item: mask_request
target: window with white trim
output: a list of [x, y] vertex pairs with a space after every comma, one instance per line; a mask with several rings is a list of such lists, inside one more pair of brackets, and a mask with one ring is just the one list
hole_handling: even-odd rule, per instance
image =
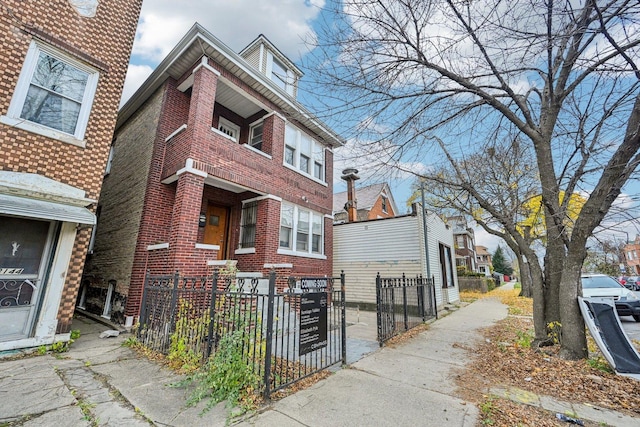
[[385, 196], [381, 196], [382, 211], [385, 213], [388, 213], [388, 198]]
[[244, 203], [242, 208], [241, 219], [240, 242], [239, 248], [254, 248], [255, 244], [256, 230], [258, 201], [251, 201], [253, 202]]
[[114, 154], [115, 156], [115, 150], [114, 145], [111, 145], [105, 169], [104, 176], [109, 175], [111, 170]]
[[323, 254], [323, 215], [319, 213], [294, 205], [282, 202], [281, 214], [279, 246], [283, 249], [288, 249], [298, 253], [317, 254]]
[[256, 124], [255, 124], [250, 127], [250, 134], [249, 145], [252, 147], [262, 151], [263, 132], [264, 126], [264, 122], [262, 121]]
[[57, 131], [79, 140], [83, 139], [93, 102], [99, 75], [97, 71], [57, 50], [40, 42], [32, 41], [27, 54], [7, 115], [9, 120], [14, 119], [19, 121], [15, 126], [51, 137], [57, 138]]
[[325, 182], [324, 146], [303, 132], [289, 124], [285, 126], [285, 143], [284, 162], [295, 168], [301, 172], [316, 179]]
[[295, 79], [292, 71], [288, 69], [285, 65], [270, 52], [267, 54], [267, 76], [278, 86], [284, 90], [290, 95], [294, 95], [294, 81]]
[[219, 117], [218, 126], [218, 130], [226, 135], [231, 139], [237, 142], [239, 137], [240, 131], [240, 127], [234, 123], [223, 117]]

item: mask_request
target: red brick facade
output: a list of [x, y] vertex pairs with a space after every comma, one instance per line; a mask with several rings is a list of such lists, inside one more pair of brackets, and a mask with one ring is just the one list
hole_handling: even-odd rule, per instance
[[[131, 171], [137, 181], [146, 182], [142, 212], [130, 216], [131, 232], [137, 237], [130, 274], [118, 272], [102, 263], [97, 256], [90, 263], [87, 278], [95, 287], [114, 279], [127, 300], [125, 316], [138, 316], [145, 272], [168, 274], [178, 270], [184, 275], [210, 274], [217, 260], [236, 260], [238, 271], [265, 274], [275, 265], [281, 273], [332, 275], [332, 203], [333, 155], [331, 147], [342, 142], [332, 134], [308, 128], [306, 123], [317, 124], [305, 110], [283, 110], [282, 105], [290, 101], [264, 95], [265, 88], [271, 90], [268, 83], [251, 84], [214, 59], [215, 53], [209, 57], [194, 57], [191, 67], [180, 71], [179, 78], [168, 77], [156, 88], [156, 94], [140, 103], [136, 110], [124, 119], [120, 118], [116, 136], [114, 174], [118, 156], [147, 158], [143, 152], [152, 152], [149, 165], [139, 165], [144, 174]], [[282, 203], [293, 205], [322, 219], [324, 231], [321, 253], [280, 251], [280, 222]], [[324, 180], [318, 180], [284, 164], [286, 122], [324, 145]], [[252, 248], [240, 248], [243, 202], [256, 201], [255, 243]], [[217, 221], [227, 220], [222, 243], [206, 241], [212, 216]], [[109, 230], [114, 219], [100, 215], [96, 244], [104, 246], [109, 239]], [[261, 120], [263, 124], [261, 150], [248, 147], [251, 124]], [[221, 117], [240, 128], [235, 141], [217, 130]], [[111, 195], [117, 188], [133, 185], [128, 181], [110, 182], [108, 177], [105, 187]], [[142, 142], [138, 128], [154, 126], [154, 134]], [[229, 101], [230, 92], [241, 93], [242, 100], [236, 105]], [[222, 216], [207, 214], [210, 207], [223, 212]], [[104, 198], [100, 203], [106, 207], [117, 202]], [[243, 67], [250, 67], [238, 57], [232, 56]], [[160, 107], [156, 114], [155, 102], [161, 99]], [[118, 216], [129, 216], [128, 211], [120, 211]], [[206, 215], [205, 226], [200, 218]]]
[[[98, 199], [110, 145], [142, 0], [101, 0], [93, 17], [82, 16], [65, 0], [53, 0], [42, 2], [15, 0], [4, 0], [0, 8], [0, 34], [2, 49], [0, 53], [0, 115], [7, 116], [31, 41], [36, 41], [97, 72], [99, 76], [82, 143], [74, 145], [63, 140], [5, 124], [0, 124], [0, 171], [11, 171], [42, 176], [84, 191], [87, 198]], [[66, 272], [57, 319], [57, 333], [65, 333], [69, 331], [91, 232], [90, 228], [84, 227], [77, 233]], [[95, 212], [95, 205], [88, 208]]]

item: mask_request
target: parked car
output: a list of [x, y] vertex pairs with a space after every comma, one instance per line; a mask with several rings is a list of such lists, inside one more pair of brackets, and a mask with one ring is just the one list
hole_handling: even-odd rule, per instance
[[636, 322], [640, 322], [640, 300], [636, 294], [622, 285], [615, 278], [602, 274], [582, 274], [581, 279], [583, 297], [604, 297], [613, 298], [618, 316], [632, 316]]
[[617, 280], [623, 285], [625, 285], [628, 278], [625, 276], [620, 276], [616, 278], [618, 279]]
[[640, 277], [635, 276], [637, 277], [627, 277], [625, 281], [625, 283], [622, 283], [626, 288], [632, 290], [632, 291], [636, 291], [640, 290]]

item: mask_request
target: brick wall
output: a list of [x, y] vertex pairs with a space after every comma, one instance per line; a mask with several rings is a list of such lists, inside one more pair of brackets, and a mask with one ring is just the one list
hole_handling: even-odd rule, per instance
[[[97, 199], [100, 193], [103, 172], [107, 159], [118, 107], [142, 0], [101, 0], [95, 18], [84, 18], [77, 14], [67, 0], [52, 0], [45, 2], [14, 0], [4, 0], [0, 9], [0, 44], [4, 47], [0, 51], [0, 114], [6, 114], [30, 43], [34, 35], [70, 55], [100, 70], [99, 80], [85, 135], [86, 148], [80, 147], [0, 124], [0, 169], [39, 174], [85, 190], [88, 198]], [[83, 268], [90, 232], [85, 229], [78, 233], [66, 278], [58, 318], [58, 332], [68, 331]]]
[[[131, 276], [137, 239], [141, 221], [147, 183], [152, 163], [155, 137], [158, 125], [163, 96], [162, 90], [158, 90], [127, 123], [117, 133], [114, 144], [115, 153], [110, 174], [105, 176], [99, 204], [100, 208], [93, 253], [88, 256], [83, 275], [83, 283], [88, 283], [93, 287], [106, 288], [109, 281], [114, 280], [116, 284], [115, 292], [126, 299]], [[156, 229], [156, 243], [168, 241], [160, 229]], [[103, 302], [86, 309], [102, 315]]]

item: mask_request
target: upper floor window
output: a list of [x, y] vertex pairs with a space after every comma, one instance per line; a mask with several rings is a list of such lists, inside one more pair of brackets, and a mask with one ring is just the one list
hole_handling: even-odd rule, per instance
[[264, 126], [264, 122], [260, 121], [259, 123], [255, 124], [250, 127], [250, 135], [249, 144], [250, 146], [259, 150], [262, 150], [263, 132]]
[[70, 139], [83, 140], [98, 81], [99, 72], [48, 46], [32, 41], [25, 60], [7, 115], [2, 121], [6, 123], [16, 119], [14, 126], [54, 138], [74, 142]]
[[388, 198], [384, 196], [382, 196], [381, 199], [382, 207], [382, 211], [385, 213], [389, 212], [388, 211]]
[[218, 130], [227, 136], [234, 141], [237, 142], [239, 138], [240, 131], [240, 127], [234, 123], [228, 120], [223, 117], [219, 117], [218, 124]]
[[287, 124], [285, 130], [285, 143], [284, 162], [304, 173], [320, 181], [325, 181], [324, 152], [324, 148], [322, 145], [291, 125]]
[[284, 90], [290, 95], [294, 95], [294, 77], [292, 71], [288, 69], [284, 64], [270, 53], [268, 53], [267, 70], [267, 74], [272, 81], [278, 86]]

